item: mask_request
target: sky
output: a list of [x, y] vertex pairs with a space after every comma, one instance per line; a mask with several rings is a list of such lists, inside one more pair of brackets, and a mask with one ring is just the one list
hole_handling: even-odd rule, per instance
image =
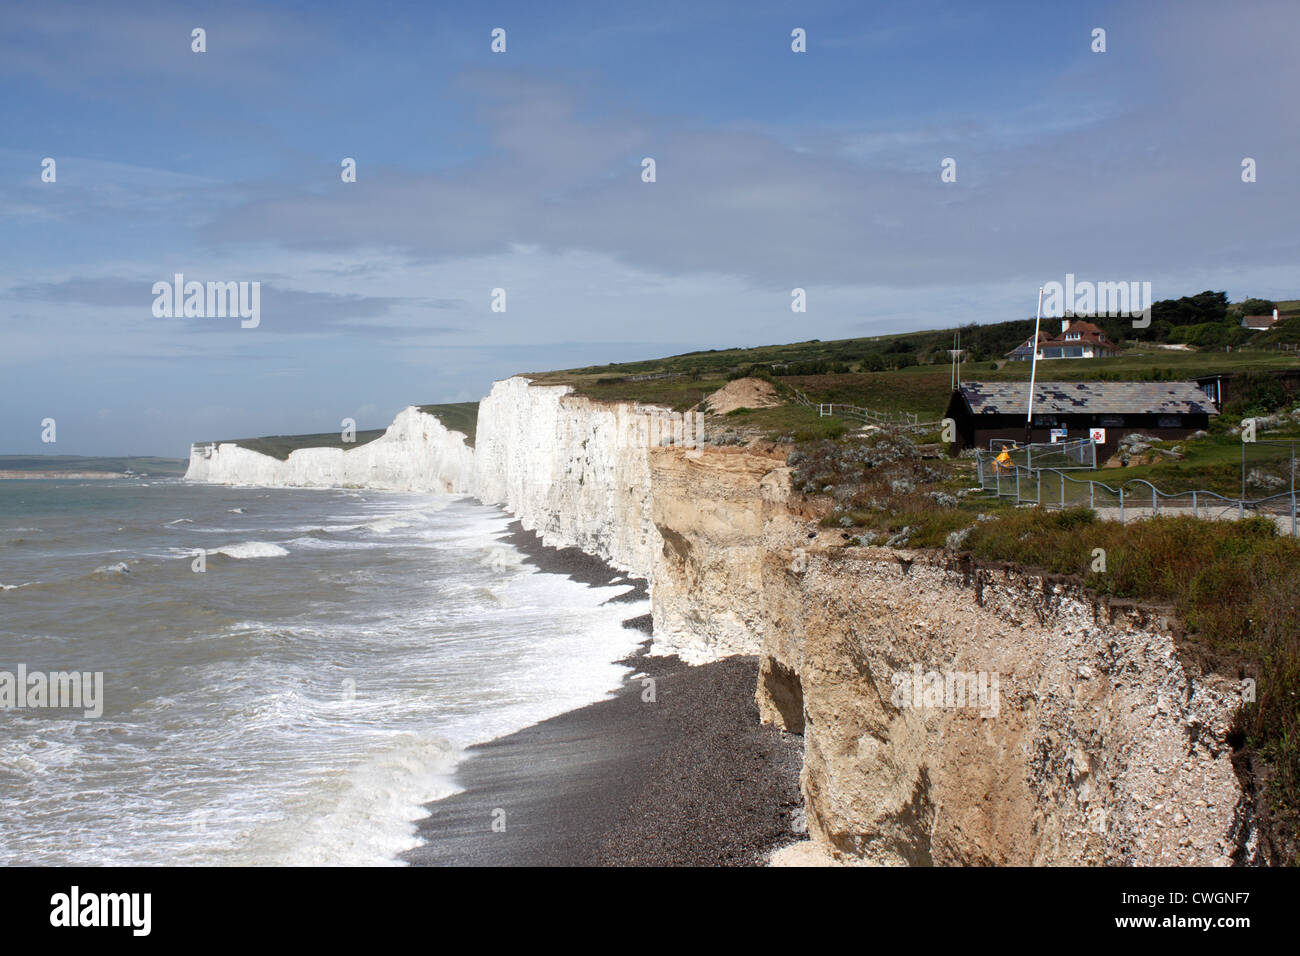
[[[650, 3], [0, 2], [0, 454], [187, 455], [190, 441], [339, 430], [343, 418], [381, 428], [405, 405], [476, 400], [510, 374], [636, 360], [692, 350], [871, 335], [1033, 316], [1039, 286], [1053, 280], [1150, 281], [1155, 299], [1223, 289], [1232, 299], [1300, 297], [1300, 3], [1278, 2], [973, 3], [967, 2]], [[260, 323], [245, 329], [236, 316], [155, 316], [155, 282], [260, 282]], [[807, 312], [791, 312], [792, 289], [806, 290]], [[343, 182], [343, 159], [356, 160], [356, 182]], [[1255, 160], [1256, 181], [1242, 182], [1244, 158]], [[792, 51], [794, 29], [806, 31], [806, 52]], [[644, 158], [655, 160], [655, 182], [643, 182]], [[493, 311], [493, 289], [505, 289], [505, 311]], [[491, 50], [495, 29], [505, 30], [505, 52]], [[955, 161], [955, 182], [941, 177], [945, 158]], [[1094, 52], [1094, 29], [1105, 30], [1105, 52]], [[195, 28], [205, 31], [205, 52], [193, 51]]]

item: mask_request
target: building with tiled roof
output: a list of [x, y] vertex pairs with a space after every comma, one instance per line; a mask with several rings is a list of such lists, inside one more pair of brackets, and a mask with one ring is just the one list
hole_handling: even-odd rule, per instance
[[[1092, 323], [1084, 320], [1066, 318], [1062, 320], [1062, 330], [1058, 336], [1052, 337], [1044, 332], [1039, 332], [1038, 359], [1115, 357], [1122, 354], [1122, 349], [1108, 338], [1104, 330]], [[1017, 361], [1033, 360], [1032, 338], [1006, 355], [1009, 359]]]
[[1242, 327], [1259, 331], [1271, 329], [1279, 320], [1279, 314], [1276, 308], [1271, 315], [1255, 315], [1242, 317]]

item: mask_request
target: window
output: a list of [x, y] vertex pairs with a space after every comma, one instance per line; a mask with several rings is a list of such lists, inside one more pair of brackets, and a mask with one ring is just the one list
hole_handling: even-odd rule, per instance
[[1124, 425], [1124, 416], [1109, 415], [1100, 417], [1100, 425], [1104, 427], [1120, 427]]
[[1181, 416], [1177, 415], [1165, 415], [1158, 417], [1157, 426], [1161, 428], [1177, 428], [1182, 426]]

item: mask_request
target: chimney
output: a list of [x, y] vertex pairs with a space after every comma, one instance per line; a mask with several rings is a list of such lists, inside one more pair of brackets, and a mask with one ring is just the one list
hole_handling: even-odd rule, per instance
[[1278, 310], [1276, 307], [1273, 311], [1273, 323], [1276, 324], [1278, 320]]
[[1068, 329], [1071, 320], [1067, 317], [1063, 317], [1061, 327], [1061, 334], [1064, 335]]

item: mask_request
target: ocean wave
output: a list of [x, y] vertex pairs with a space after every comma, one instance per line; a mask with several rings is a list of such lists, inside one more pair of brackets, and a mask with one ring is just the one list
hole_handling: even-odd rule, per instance
[[380, 533], [387, 533], [410, 526], [410, 522], [391, 517], [386, 517], [365, 525], [367, 529]]
[[25, 582], [27, 583], [12, 585], [0, 584], [0, 590], [5, 591], [14, 590], [30, 586], [34, 584], [38, 584], [40, 582]]
[[179, 518], [165, 523], [168, 525], [175, 525], [181, 523], [193, 523], [192, 519], [186, 518]]
[[243, 559], [285, 556], [289, 554], [288, 550], [276, 544], [268, 542], [251, 541], [210, 550], [209, 554], [219, 554], [236, 559]]
[[[91, 574], [125, 574], [130, 573], [131, 569], [128, 562], [123, 561], [112, 564], [100, 566], [95, 569]], [[134, 564], [139, 562], [130, 562]]]
[[227, 510], [228, 513], [239, 514], [245, 514], [245, 509], [241, 507], [234, 508], [228, 509]]
[[388, 546], [378, 542], [370, 542], [351, 540], [340, 540], [318, 535], [308, 535], [289, 540], [288, 543], [296, 547], [311, 550], [351, 550], [380, 549]]

